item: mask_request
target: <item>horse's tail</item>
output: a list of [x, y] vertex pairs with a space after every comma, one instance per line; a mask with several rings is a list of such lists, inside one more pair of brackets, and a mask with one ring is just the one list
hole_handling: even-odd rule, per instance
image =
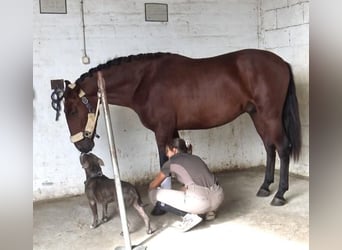
[[288, 64], [289, 71], [290, 77], [289, 85], [287, 94], [283, 110], [283, 122], [286, 134], [290, 142], [290, 157], [291, 155], [296, 162], [299, 157], [301, 149], [302, 144], [301, 125], [299, 113], [298, 104], [296, 93], [296, 91], [293, 74], [290, 64]]

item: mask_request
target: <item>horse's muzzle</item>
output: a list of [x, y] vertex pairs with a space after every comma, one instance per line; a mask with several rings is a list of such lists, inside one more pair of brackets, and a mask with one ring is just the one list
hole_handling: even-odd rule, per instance
[[95, 145], [92, 139], [88, 138], [86, 138], [82, 139], [82, 140], [75, 143], [74, 144], [77, 149], [82, 153], [87, 153], [91, 151], [94, 147]]

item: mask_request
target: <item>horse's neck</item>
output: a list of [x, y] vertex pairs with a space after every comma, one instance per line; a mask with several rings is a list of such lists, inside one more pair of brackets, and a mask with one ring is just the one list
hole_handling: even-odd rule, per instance
[[[114, 71], [107, 70], [102, 72], [105, 82], [105, 86], [107, 98], [108, 103], [111, 104], [129, 107], [131, 102], [132, 95], [134, 94], [134, 90], [138, 83], [138, 81], [132, 81], [126, 80], [121, 77], [115, 77], [115, 75], [118, 76]], [[85, 92], [87, 97], [91, 99], [95, 102], [95, 99], [97, 99], [99, 90], [98, 85], [98, 80], [97, 73], [93, 73], [93, 75], [80, 83], [81, 90]]]
[[[115, 66], [111, 69], [104, 71], [104, 78], [106, 83], [106, 87], [108, 103], [111, 104], [123, 106], [127, 107], [131, 107], [134, 94], [138, 86], [141, 82], [142, 78], [141, 69], [140, 70], [135, 67], [132, 62], [131, 66], [128, 62], [128, 64]], [[144, 65], [140, 65], [140, 67], [144, 67]]]
[[[134, 61], [112, 66], [101, 70], [102, 75], [105, 81], [107, 100], [109, 104], [118, 105], [132, 108], [132, 104], [135, 93], [142, 81], [145, 70], [150, 64], [150, 60], [140, 60], [138, 61]], [[81, 82], [81, 88], [89, 97], [93, 98], [97, 98], [98, 86], [98, 79], [97, 72], [93, 72], [92, 76], [87, 77], [84, 81]]]

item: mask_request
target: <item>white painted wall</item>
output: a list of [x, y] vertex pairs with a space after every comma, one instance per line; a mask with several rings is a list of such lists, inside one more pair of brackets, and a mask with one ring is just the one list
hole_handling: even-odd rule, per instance
[[[68, 14], [39, 14], [39, 0], [34, 0], [33, 81], [34, 93], [33, 142], [34, 164], [33, 183], [33, 199], [38, 200], [82, 193], [85, 176], [78, 161], [79, 153], [69, 140], [69, 134], [63, 113], [58, 122], [54, 122], [55, 114], [50, 105], [50, 80], [62, 78], [73, 81], [90, 68], [118, 56], [150, 52], [166, 51], [183, 54], [192, 57], [211, 56], [244, 48], [265, 48], [277, 51], [280, 55], [289, 56], [294, 49], [306, 64], [294, 57], [287, 57], [295, 62], [294, 69], [303, 86], [308, 86], [308, 55], [307, 51], [308, 41], [301, 47], [291, 48], [293, 41], [301, 34], [297, 23], [290, 23], [293, 28], [291, 44], [286, 44], [287, 48], [280, 46], [269, 47], [278, 37], [272, 38], [271, 29], [292, 29], [284, 23], [271, 24], [272, 8], [277, 13], [279, 6], [271, 6], [271, 1], [247, 0], [204, 0], [200, 1], [182, 0], [158, 1], [168, 3], [169, 19], [168, 23], [152, 23], [144, 21], [144, 1], [108, 0], [84, 0], [85, 13], [87, 52], [91, 62], [88, 66], [81, 63], [82, 51], [82, 35], [80, 1], [67, 1]], [[261, 142], [248, 116], [244, 115], [232, 123], [222, 127], [209, 130], [193, 131], [182, 131], [181, 136], [194, 144], [194, 153], [200, 155], [209, 165], [212, 170], [219, 170], [234, 167], [247, 167], [264, 165], [266, 156]], [[145, 182], [151, 179], [159, 169], [158, 155], [153, 133], [142, 126], [136, 114], [127, 108], [112, 106], [111, 110], [121, 178], [133, 182]], [[112, 176], [111, 164], [103, 117], [100, 116], [97, 132], [102, 136], [97, 140], [94, 152], [103, 159], [106, 165], [104, 171], [106, 175]], [[294, 169], [299, 173], [307, 174], [308, 159], [304, 157]], [[303, 98], [301, 110], [308, 113], [306, 106], [308, 97], [307, 88], [297, 88]], [[292, 5], [286, 4], [282, 15], [292, 15]], [[308, 126], [307, 114], [303, 114], [304, 126]], [[306, 7], [306, 2], [297, 4]], [[295, 35], [296, 26], [299, 34]], [[276, 18], [281, 18], [280, 13]]]
[[290, 169], [292, 172], [307, 176], [309, 175], [309, 0], [260, 0], [260, 12], [259, 41], [260, 47], [274, 52], [282, 57], [286, 60], [291, 63], [294, 75], [298, 100], [299, 104], [302, 127], [303, 144], [301, 157], [297, 163], [292, 162]]

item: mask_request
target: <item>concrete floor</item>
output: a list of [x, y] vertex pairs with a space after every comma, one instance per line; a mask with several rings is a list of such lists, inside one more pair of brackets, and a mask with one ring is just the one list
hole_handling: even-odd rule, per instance
[[[272, 207], [270, 203], [278, 185], [278, 173], [276, 172], [275, 184], [271, 185], [272, 197], [260, 198], [255, 195], [264, 178], [264, 168], [231, 171], [218, 174], [219, 181], [225, 192], [225, 199], [218, 212], [216, 220], [203, 222], [185, 234], [170, 225], [181, 218], [168, 213], [160, 217], [150, 216], [152, 227], [158, 231], [151, 235], [146, 234], [143, 222], [133, 209], [128, 209], [127, 217], [134, 232], [130, 234], [131, 244], [144, 246], [148, 249], [158, 250], [175, 249], [179, 250], [186, 249], [214, 250], [219, 249], [261, 249], [266, 250], [271, 249], [284, 250], [309, 249], [309, 179], [290, 175], [290, 190], [284, 195], [288, 202], [284, 207]], [[51, 250], [56, 249], [94, 249], [98, 250], [113, 249], [124, 245], [124, 238], [120, 236], [121, 228], [120, 216], [117, 214], [108, 222], [95, 229], [90, 229], [91, 213], [85, 195], [50, 201], [37, 202], [33, 204], [33, 249]], [[149, 203], [146, 192], [147, 188], [143, 186], [140, 190], [144, 204]], [[144, 208], [148, 215], [153, 207], [150, 205]], [[114, 214], [114, 206], [110, 204], [109, 209], [110, 213]]]

